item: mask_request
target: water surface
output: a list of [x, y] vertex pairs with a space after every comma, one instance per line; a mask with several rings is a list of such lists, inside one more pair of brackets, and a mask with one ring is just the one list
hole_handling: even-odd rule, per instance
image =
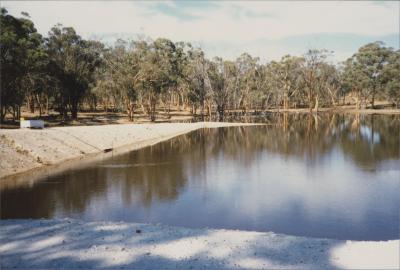
[[276, 125], [272, 126], [238, 127], [199, 130], [156, 145], [98, 162], [82, 169], [70, 170], [47, 178], [30, 186], [1, 190], [1, 218], [38, 218], [69, 217], [78, 219], [159, 223], [197, 228], [203, 227], [266, 231], [302, 236], [360, 240], [382, 240], [399, 239], [400, 174], [400, 116], [349, 116], [324, 114], [319, 116], [305, 115], [279, 115], [267, 120]]

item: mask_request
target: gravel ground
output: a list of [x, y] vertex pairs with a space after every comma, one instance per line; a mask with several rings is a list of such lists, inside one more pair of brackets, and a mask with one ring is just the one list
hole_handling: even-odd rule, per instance
[[55, 219], [51, 220], [0, 220], [0, 269], [7, 269], [136, 269], [277, 269], [399, 269], [399, 240], [381, 242], [347, 241], [298, 237], [269, 233], [230, 230], [194, 229], [145, 224], [116, 222], [86, 222], [69, 219]]

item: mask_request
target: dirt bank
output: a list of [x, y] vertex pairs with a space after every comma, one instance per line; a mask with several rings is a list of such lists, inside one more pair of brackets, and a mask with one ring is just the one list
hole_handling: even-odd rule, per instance
[[[50, 165], [61, 164], [66, 165], [67, 161], [81, 160], [85, 157], [103, 157], [110, 153], [115, 154], [132, 150], [151, 145], [200, 128], [209, 128], [231, 126], [247, 125], [249, 124], [203, 122], [197, 123], [172, 123], [150, 124], [124, 124], [93, 126], [62, 127], [48, 128], [41, 130], [22, 129], [8, 130], [4, 129], [0, 130], [0, 154], [1, 158], [0, 167], [0, 179], [10, 178], [10, 176], [42, 167], [50, 167], [44, 165]], [[70, 165], [76, 165], [72, 161]]]
[[158, 225], [115, 222], [86, 222], [68, 219], [61, 220], [0, 220], [0, 269], [7, 269], [118, 269], [283, 269], [399, 269], [399, 240], [379, 242], [347, 241], [298, 237], [269, 233], [227, 230], [201, 229], [191, 229]]

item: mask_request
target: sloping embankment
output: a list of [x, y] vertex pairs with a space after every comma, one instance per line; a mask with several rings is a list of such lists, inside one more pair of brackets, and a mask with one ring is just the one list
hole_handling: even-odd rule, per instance
[[20, 129], [14, 130], [0, 130], [0, 179], [37, 168], [44, 167], [43, 165], [52, 165], [64, 163], [67, 161], [80, 160], [85, 157], [92, 156], [98, 156], [112, 150], [113, 154], [119, 153], [136, 149], [157, 143], [188, 132], [201, 128], [209, 128], [229, 126], [249, 125], [250, 124], [230, 123], [201, 122], [197, 123], [172, 123], [150, 124], [125, 124], [93, 126], [61, 127], [43, 129], [43, 130]]

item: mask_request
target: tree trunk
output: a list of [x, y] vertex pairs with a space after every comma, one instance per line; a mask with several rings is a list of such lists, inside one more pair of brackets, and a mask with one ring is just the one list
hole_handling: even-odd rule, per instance
[[1, 103], [0, 110], [0, 123], [3, 123], [5, 119], [6, 111], [5, 105], [4, 107]]
[[59, 111], [60, 113], [63, 117], [63, 118], [65, 122], [68, 118], [68, 115], [67, 106], [64, 99], [62, 99], [62, 101], [60, 105]]
[[73, 101], [71, 105], [71, 117], [73, 120], [77, 120], [78, 118], [78, 103], [75, 101]]
[[356, 97], [356, 109], [359, 110], [361, 109], [361, 98], [360, 93], [358, 90]]
[[372, 92], [371, 103], [371, 108], [373, 109], [375, 108], [375, 104], [376, 88], [376, 81], [374, 81], [374, 84], [372, 88]]
[[18, 112], [17, 105], [14, 105], [13, 108], [13, 120], [14, 122], [17, 118], [18, 120]]
[[185, 109], [184, 106], [185, 106], [184, 103], [183, 94], [180, 94], [178, 98], [178, 105], [179, 111], [183, 111]]
[[331, 98], [332, 106], [335, 107], [337, 106], [337, 102], [334, 97]]
[[313, 107], [313, 97], [312, 92], [314, 91], [310, 90], [309, 90], [308, 94], [309, 106], [309, 110], [311, 114]]
[[46, 114], [49, 115], [49, 98], [47, 94], [46, 97]]
[[210, 119], [211, 121], [212, 114], [212, 110], [211, 105], [208, 101], [207, 106], [207, 112], [208, 116]]
[[132, 123], [134, 120], [134, 104], [135, 103], [131, 102], [129, 104], [129, 119]]
[[103, 109], [107, 114], [108, 110], [108, 104], [107, 100], [104, 100], [103, 103]]
[[318, 114], [319, 102], [318, 95], [316, 95], [315, 100], [315, 107], [314, 108], [315, 112], [317, 112]]
[[371, 104], [372, 108], [373, 110], [375, 106], [375, 89], [372, 94]]
[[31, 94], [28, 99], [29, 99], [29, 102], [30, 112], [33, 113], [35, 112], [35, 101], [34, 96], [33, 98]]
[[171, 107], [173, 104], [173, 93], [171, 93], [169, 97], [168, 109], [167, 113], [169, 117], [171, 111]]
[[39, 94], [37, 94], [36, 97], [39, 108], [39, 114], [40, 118], [42, 116], [43, 108], [43, 107]]
[[288, 110], [289, 106], [288, 105], [289, 101], [288, 103], [288, 96], [286, 92], [284, 95], [284, 110]]
[[150, 120], [153, 122], [155, 122], [156, 118], [156, 99], [153, 97], [151, 97], [150, 100]]
[[97, 110], [97, 99], [95, 96], [94, 101], [94, 112], [98, 111]]
[[224, 117], [224, 105], [217, 105], [217, 110], [219, 118], [219, 121], [222, 122]]
[[18, 105], [17, 108], [17, 119], [20, 119], [21, 117], [21, 106]]
[[203, 98], [201, 101], [201, 118], [202, 122], [204, 120], [204, 116], [205, 102]]

